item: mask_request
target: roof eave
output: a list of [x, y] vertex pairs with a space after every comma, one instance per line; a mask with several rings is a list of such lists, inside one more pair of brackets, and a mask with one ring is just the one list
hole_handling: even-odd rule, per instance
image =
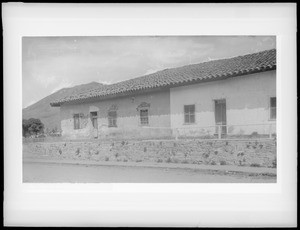
[[228, 73], [221, 75], [216, 76], [212, 76], [208, 78], [197, 79], [193, 79], [181, 82], [173, 83], [163, 86], [156, 86], [147, 88], [147, 90], [143, 89], [127, 91], [121, 93], [111, 94], [106, 95], [102, 96], [102, 95], [85, 98], [80, 98], [73, 100], [62, 102], [54, 102], [49, 104], [53, 107], [59, 107], [64, 104], [67, 103], [78, 103], [78, 102], [82, 103], [86, 101], [95, 100], [105, 100], [119, 97], [128, 96], [136, 94], [151, 92], [161, 90], [188, 85], [190, 85], [200, 83], [211, 82], [215, 81], [222, 80], [229, 78], [241, 76], [253, 74], [261, 72], [271, 71], [276, 69], [276, 64], [275, 64], [271, 66], [267, 66], [263, 68], [255, 68], [247, 70], [243, 70], [238, 72]]

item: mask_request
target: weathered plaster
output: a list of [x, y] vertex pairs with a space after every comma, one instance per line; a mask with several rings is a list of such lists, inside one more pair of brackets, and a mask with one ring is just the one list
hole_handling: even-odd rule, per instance
[[[170, 129], [153, 129], [153, 127], [170, 127], [170, 120], [169, 116], [170, 112], [170, 95], [169, 90], [158, 92], [140, 95], [118, 98], [95, 102], [89, 102], [78, 104], [65, 104], [61, 106], [61, 119], [62, 135], [63, 137], [72, 139], [79, 138], [93, 138], [93, 129], [90, 117], [90, 112], [98, 111], [98, 131], [99, 137], [107, 137], [138, 136], [142, 135], [143, 136], [152, 135], [166, 136], [171, 134]], [[150, 105], [149, 110], [149, 125], [146, 127], [141, 126], [138, 107], [143, 103], [147, 103]], [[107, 114], [112, 108], [117, 111], [117, 127], [108, 127], [108, 119]], [[73, 114], [77, 113], [83, 113], [84, 117], [81, 122], [83, 123], [82, 129], [74, 130]]]
[[[261, 134], [268, 134], [271, 123], [272, 132], [275, 132], [275, 121], [270, 121], [269, 106], [270, 97], [276, 96], [276, 70], [254, 74], [218, 81], [187, 86], [178, 87], [170, 89], [171, 115], [171, 124], [172, 128], [178, 128], [180, 133], [196, 133], [211, 134], [215, 133], [215, 125], [214, 100], [222, 99], [226, 99], [226, 105], [228, 132], [232, 134], [250, 134], [255, 131]], [[183, 113], [184, 105], [195, 104], [196, 115], [195, 120], [195, 124], [185, 126]]]

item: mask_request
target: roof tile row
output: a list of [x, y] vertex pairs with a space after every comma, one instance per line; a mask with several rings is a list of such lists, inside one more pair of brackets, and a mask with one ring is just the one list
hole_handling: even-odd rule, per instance
[[92, 98], [104, 99], [108, 96], [116, 95], [160, 87], [168, 87], [170, 88], [182, 84], [192, 84], [197, 82], [215, 80], [258, 72], [276, 69], [276, 49], [272, 49], [256, 53], [225, 59], [217, 60], [184, 66], [176, 68], [162, 70], [155, 73], [132, 79], [109, 85], [99, 86], [101, 87], [79, 94], [73, 95], [51, 102], [51, 106], [59, 106], [67, 102], [76, 101], [80, 101]]

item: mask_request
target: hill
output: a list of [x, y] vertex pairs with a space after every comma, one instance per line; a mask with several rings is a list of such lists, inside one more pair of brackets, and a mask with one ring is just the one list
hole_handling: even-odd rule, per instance
[[50, 106], [50, 102], [73, 94], [81, 93], [85, 91], [97, 88], [102, 86], [103, 84], [95, 82], [91, 82], [91, 83], [79, 85], [69, 88], [65, 88], [61, 89], [50, 95], [31, 105], [27, 107], [22, 110], [22, 115], [23, 119], [36, 118], [40, 119], [45, 126], [45, 130], [47, 129], [51, 130], [55, 128], [60, 129], [60, 108], [58, 107], [52, 107]]

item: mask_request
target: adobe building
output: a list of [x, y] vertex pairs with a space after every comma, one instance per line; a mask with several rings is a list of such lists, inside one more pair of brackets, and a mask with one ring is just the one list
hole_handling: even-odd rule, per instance
[[69, 139], [84, 138], [102, 138], [119, 137], [128, 138], [190, 136], [214, 136], [219, 134], [234, 135], [250, 135], [254, 133], [265, 135], [276, 132], [276, 49], [225, 59], [217, 60], [175, 68], [167, 69], [151, 74], [105, 86], [79, 94], [66, 97], [51, 103], [51, 106], [59, 106], [61, 111], [61, 120], [62, 136]]

